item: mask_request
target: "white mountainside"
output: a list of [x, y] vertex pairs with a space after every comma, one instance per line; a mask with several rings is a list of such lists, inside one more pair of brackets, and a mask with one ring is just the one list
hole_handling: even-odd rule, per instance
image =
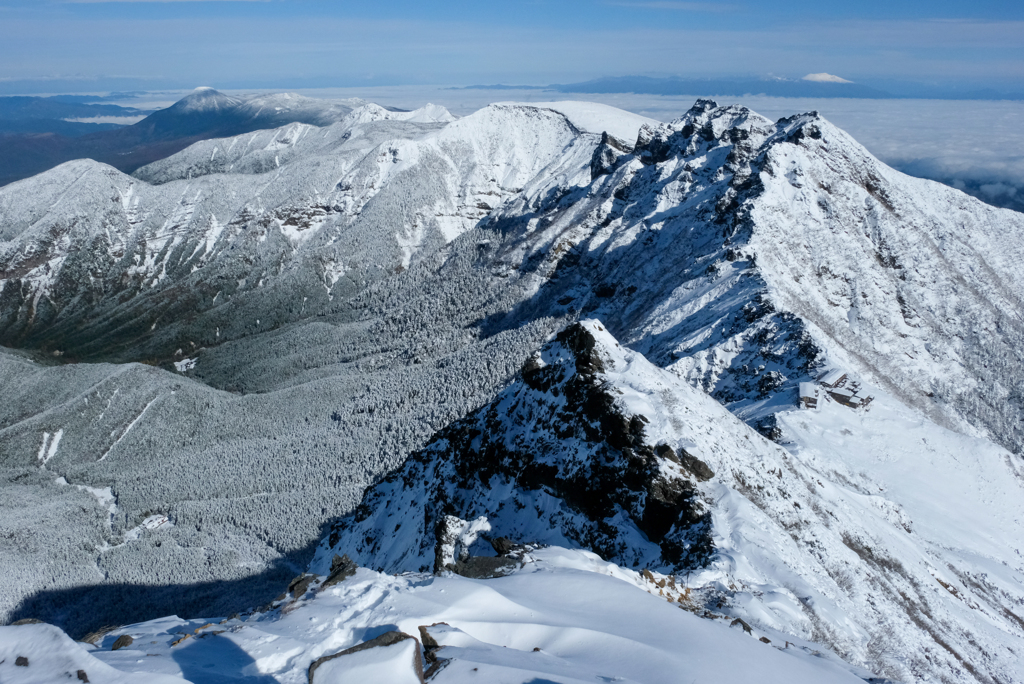
[[[195, 146], [179, 155], [181, 175], [221, 145], [241, 155], [235, 171], [151, 185], [89, 161], [74, 162], [0, 192], [0, 250], [5, 253], [2, 335], [12, 343], [45, 348], [45, 356], [0, 351], [0, 375], [8, 401], [0, 405], [1, 548], [10, 591], [0, 595], [0, 614], [45, 617], [80, 633], [130, 614], [139, 619], [172, 611], [235, 609], [260, 602], [305, 561], [325, 522], [355, 506], [363, 488], [394, 467], [434, 431], [488, 399], [557, 323], [548, 320], [483, 337], [479, 317], [505, 310], [516, 291], [457, 257], [439, 278], [436, 261], [449, 249], [473, 259], [479, 250], [474, 236], [446, 245], [446, 237], [469, 226], [578, 139], [597, 142], [551, 109], [491, 107], [448, 126], [389, 120], [323, 129], [298, 126]], [[169, 373], [138, 364], [62, 364], [91, 354], [106, 358], [162, 360]], [[306, 153], [264, 173], [253, 166], [298, 148]], [[424, 240], [406, 275], [397, 273], [419, 234]], [[166, 516], [174, 525], [144, 526], [153, 515]], [[111, 499], [98, 500], [92, 490], [109, 492]]]
[[1024, 630], [1018, 607], [1024, 603], [1020, 550], [1024, 547], [1024, 469], [1008, 452], [985, 441], [961, 436], [918, 418], [881, 392], [867, 409], [853, 410], [830, 401], [815, 410], [792, 410], [781, 415], [799, 439], [789, 451], [766, 440], [701, 391], [618, 344], [597, 321], [585, 321], [563, 332], [523, 369], [522, 376], [482, 409], [446, 428], [396, 472], [370, 490], [356, 512], [338, 522], [319, 548], [311, 569], [327, 575], [333, 555], [347, 553], [359, 564], [390, 572], [439, 569], [434, 549], [446, 533], [446, 514], [471, 523], [474, 532], [461, 541], [470, 555], [482, 548], [473, 536], [507, 537], [513, 541], [588, 547], [623, 566], [675, 573], [697, 594], [698, 607], [744, 619], [751, 625], [826, 644], [849, 662], [903, 682], [931, 674], [943, 681], [970, 681], [972, 677], [1019, 682], [1024, 660], [1017, 652]]
[[[562, 115], [549, 109], [496, 105], [449, 124], [419, 123], [421, 118], [445, 119], [438, 111], [361, 122], [358, 109], [351, 120], [322, 129], [296, 124], [271, 132], [257, 132], [226, 141], [206, 141], [138, 173], [159, 186], [149, 185], [90, 161], [73, 162], [0, 191], [0, 208], [5, 218], [0, 237], [0, 317], [5, 342], [75, 349], [76, 357], [115, 348], [125, 333], [136, 339], [140, 315], [153, 325], [192, 316], [243, 293], [287, 281], [285, 298], [307, 288], [318, 304], [408, 266], [421, 249], [437, 249], [467, 230], [585, 137]], [[225, 325], [221, 337], [209, 336], [219, 325], [194, 326], [206, 345], [248, 333]], [[264, 319], [263, 330], [281, 324], [283, 311], [272, 311]]]
[[953, 429], [990, 437], [1017, 453], [1024, 443], [1024, 285], [1014, 267], [1024, 256], [1024, 215], [987, 206], [941, 184], [908, 177], [884, 166], [848, 136], [814, 113], [771, 122], [742, 107], [720, 107], [703, 100], [678, 121], [643, 131], [631, 155], [603, 144], [589, 166], [567, 161], [560, 177], [541, 179], [488, 220], [512, 238], [498, 258], [514, 263], [537, 288], [530, 315], [572, 308], [601, 317], [623, 342], [703, 387], [753, 423], [774, 410], [773, 395], [793, 402], [795, 385], [829, 363], [856, 370], [918, 410]]
[[[640, 476], [592, 505], [565, 499], [539, 474], [525, 490], [479, 480], [453, 513], [467, 523], [485, 514], [496, 531], [519, 539], [594, 548], [620, 563], [686, 572], [701, 609], [739, 616], [752, 626], [824, 644], [849, 661], [886, 677], [961, 682], [1021, 681], [1020, 453], [1024, 447], [1024, 287], [1014, 270], [1024, 253], [1024, 215], [987, 206], [954, 190], [894, 173], [815, 113], [771, 122], [746, 109], [700, 101], [678, 121], [660, 126], [595, 104], [495, 105], [455, 121], [433, 108], [398, 114], [367, 104], [326, 128], [302, 124], [199, 143], [130, 177], [90, 161], [74, 162], [0, 190], [0, 342], [0, 370], [10, 402], [0, 408], [0, 550], [9, 573], [5, 615], [46, 618], [82, 630], [121, 611], [136, 620], [174, 611], [212, 615], [234, 595], [257, 596], [307, 558], [322, 524], [353, 509], [362, 490], [416, 451], [421, 485], [459, 461], [432, 460], [431, 434], [481, 420], [491, 444], [507, 437], [572, 481], [603, 455], [611, 472], [631, 458], [604, 434], [592, 450], [567, 447], [585, 428], [512, 431], [472, 410], [517, 395], [539, 415], [560, 404], [518, 381], [497, 395], [543, 339], [581, 318], [598, 318], [622, 344], [594, 331], [608, 361], [599, 381], [621, 391], [618, 413], [651, 421], [627, 432], [643, 448]], [[348, 552], [388, 570], [423, 568], [435, 556], [424, 516], [440, 515], [416, 495], [401, 538], [381, 487]], [[874, 401], [857, 411], [825, 400], [816, 410], [795, 411], [797, 385], [838, 367], [862, 384]], [[669, 452], [703, 461], [715, 475], [705, 481], [675, 472], [676, 489], [654, 486]], [[651, 503], [690, 516], [685, 530], [645, 516]], [[493, 463], [469, 459], [458, 478], [479, 478]], [[511, 509], [492, 510], [506, 496], [533, 514], [529, 525]], [[395, 497], [419, 491], [389, 479]], [[547, 350], [548, 368], [569, 359]], [[545, 519], [546, 506], [573, 512]], [[619, 517], [594, 514], [619, 505]], [[315, 569], [331, 562], [325, 546]]]
[[255, 121], [276, 126], [286, 117], [297, 119], [308, 124], [320, 126], [328, 126], [342, 120], [354, 110], [369, 103], [359, 99], [348, 99], [337, 101], [327, 101], [322, 99], [305, 97], [294, 93], [276, 93], [257, 96], [246, 99], [237, 106], [238, 113]]

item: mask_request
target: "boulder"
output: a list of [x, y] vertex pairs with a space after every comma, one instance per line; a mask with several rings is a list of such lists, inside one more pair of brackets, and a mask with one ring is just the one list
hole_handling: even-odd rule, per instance
[[390, 631], [371, 640], [340, 652], [319, 658], [310, 665], [308, 671], [308, 684], [359, 684], [371, 682], [386, 682], [390, 684], [424, 684], [424, 672], [419, 640], [410, 635], [399, 631]]
[[123, 634], [116, 639], [112, 646], [111, 650], [118, 650], [132, 645], [134, 641], [133, 637], [127, 634]]
[[506, 537], [497, 537], [491, 539], [490, 542], [498, 556], [507, 556], [516, 548], [516, 544]]
[[288, 591], [296, 600], [305, 594], [309, 587], [317, 578], [317, 576], [313, 574], [301, 574], [292, 580], [288, 587]]
[[321, 585], [321, 590], [334, 585], [355, 574], [358, 566], [347, 554], [341, 556], [335, 555], [332, 561], [331, 570], [327, 578]]
[[446, 570], [456, 571], [457, 563], [467, 561], [470, 557], [469, 548], [479, 538], [482, 533], [490, 531], [491, 527], [486, 517], [482, 516], [472, 521], [466, 521], [452, 515], [445, 515], [440, 517], [435, 529], [435, 550], [434, 573]]

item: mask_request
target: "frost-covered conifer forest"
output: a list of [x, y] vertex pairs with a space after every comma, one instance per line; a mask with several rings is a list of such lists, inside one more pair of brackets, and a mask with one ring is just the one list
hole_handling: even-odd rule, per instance
[[[0, 681], [176, 681], [533, 681], [1024, 682], [1024, 215], [889, 168], [815, 111], [772, 121], [742, 107], [701, 100], [667, 124], [603, 105], [578, 102], [494, 104], [459, 119], [437, 105], [405, 113], [358, 101], [328, 104], [316, 121], [203, 141], [127, 175], [99, 162], [79, 159], [0, 189], [0, 617], [0, 633]], [[202, 89], [179, 105], [202, 113], [223, 105], [220, 94]]]

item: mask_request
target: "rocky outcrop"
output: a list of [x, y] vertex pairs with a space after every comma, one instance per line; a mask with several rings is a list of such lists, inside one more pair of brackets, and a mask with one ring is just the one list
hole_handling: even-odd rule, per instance
[[619, 400], [620, 392], [607, 376], [608, 339], [599, 343], [595, 333], [604, 329], [592, 320], [569, 326], [525, 364], [518, 378], [491, 403], [441, 431], [424, 450], [412, 455], [404, 466], [368, 492], [355, 513], [335, 523], [327, 541], [331, 553], [346, 552], [371, 567], [389, 571], [422, 570], [490, 573], [509, 563], [474, 559], [493, 554], [488, 537], [508, 537], [495, 546], [505, 547], [509, 540], [580, 545], [627, 566], [650, 565], [676, 570], [698, 567], [707, 562], [712, 550], [709, 508], [697, 485], [713, 476], [712, 470], [696, 456], [667, 444], [651, 443], [646, 434], [647, 416], [629, 410]]
[[304, 573], [292, 580], [288, 587], [288, 591], [293, 597], [297, 599], [302, 597], [313, 583], [319, 578], [316, 575]]
[[617, 167], [620, 159], [632, 151], [631, 145], [603, 131], [601, 140], [592, 157], [590, 167], [592, 180], [600, 176], [612, 173]]
[[332, 560], [329, 574], [320, 586], [320, 589], [325, 589], [338, 583], [355, 574], [358, 567], [347, 555], [336, 556], [336, 554]]

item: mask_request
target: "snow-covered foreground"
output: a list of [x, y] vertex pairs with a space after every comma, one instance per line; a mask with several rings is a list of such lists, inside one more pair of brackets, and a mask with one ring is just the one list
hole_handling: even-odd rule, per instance
[[[181, 620], [174, 617], [133, 625], [108, 634], [94, 646], [75, 644], [48, 625], [30, 625], [0, 629], [0, 677], [4, 682], [59, 681], [83, 669], [91, 682], [169, 682], [174, 676], [198, 683], [244, 679], [267, 682], [305, 683], [311, 662], [397, 629], [422, 640], [421, 625], [441, 647], [432, 656], [449, 662], [430, 679], [435, 682], [623, 682], [745, 681], [798, 683], [857, 682], [869, 676], [808, 643], [794, 643], [773, 632], [746, 631], [741, 623], [702, 619], [684, 609], [686, 605], [658, 596], [659, 588], [638, 573], [607, 563], [588, 552], [549, 547], [526, 555], [522, 568], [508, 576], [486, 580], [419, 574], [388, 575], [364, 569], [340, 583], [320, 591], [315, 587], [298, 600], [287, 598], [268, 611], [229, 620]], [[361, 681], [386, 682], [415, 676], [409, 649], [389, 647], [359, 661]], [[355, 666], [342, 657], [330, 672], [333, 681], [348, 681]], [[125, 633], [134, 639], [131, 645], [112, 652], [113, 641]], [[20, 654], [29, 657], [27, 668], [12, 665]]]

